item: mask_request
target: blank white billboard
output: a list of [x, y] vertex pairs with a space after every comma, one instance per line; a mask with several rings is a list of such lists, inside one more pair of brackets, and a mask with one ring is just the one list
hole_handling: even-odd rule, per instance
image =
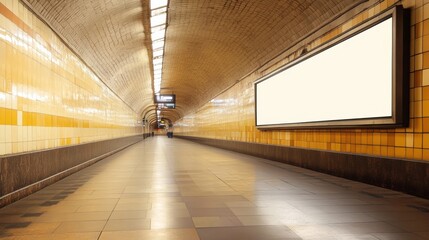
[[270, 76], [260, 81], [255, 84], [256, 104], [256, 126], [305, 123], [343, 120], [381, 118], [392, 117], [393, 91], [392, 69], [393, 49], [392, 17], [391, 17], [355, 35], [312, 56]]

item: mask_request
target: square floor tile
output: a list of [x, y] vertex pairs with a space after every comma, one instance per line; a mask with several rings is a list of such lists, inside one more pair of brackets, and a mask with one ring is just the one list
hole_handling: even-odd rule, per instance
[[220, 240], [218, 239], [227, 240], [238, 240], [242, 239], [249, 240], [257, 240], [268, 239], [266, 240], [275, 239], [297, 239], [295, 240], [302, 239], [289, 229], [283, 226], [244, 226], [240, 227], [226, 227], [204, 228], [198, 228], [197, 231], [199, 235], [201, 240]]
[[233, 216], [223, 216], [221, 217], [193, 217], [192, 219], [196, 228], [219, 227], [232, 226], [242, 226], [242, 224], [237, 217]]
[[116, 240], [118, 239], [137, 240], [147, 239], [154, 240], [200, 240], [200, 239], [195, 229], [159, 229], [155, 230], [150, 230], [128, 231], [116, 231], [112, 232], [106, 231], [101, 234], [100, 240]]
[[219, 216], [234, 216], [234, 213], [228, 208], [191, 208], [190, 207], [189, 212], [192, 217], [200, 217]]
[[148, 219], [123, 219], [117, 220], [109, 219], [103, 231], [122, 231], [139, 230], [150, 229], [151, 227], [151, 221]]
[[55, 231], [55, 233], [68, 233], [87, 232], [101, 232], [104, 227], [106, 223], [106, 221], [81, 221], [77, 222], [63, 222]]
[[150, 219], [151, 221], [151, 229], [165, 229], [184, 228], [193, 228], [194, 226], [193, 222], [191, 218], [172, 218], [169, 216], [157, 216], [159, 217], [154, 217]]

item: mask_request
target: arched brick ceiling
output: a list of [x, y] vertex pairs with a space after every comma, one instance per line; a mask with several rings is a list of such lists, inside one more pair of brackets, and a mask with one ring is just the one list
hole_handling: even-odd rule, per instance
[[[175, 93], [178, 107], [177, 114], [168, 113], [173, 121], [195, 110], [210, 100], [221, 91], [287, 48], [295, 41], [327, 20], [356, 2], [356, 0], [170, 0], [168, 11], [168, 22], [161, 93]], [[149, 33], [149, 0], [59, 0], [55, 1], [45, 0], [26, 0], [29, 6], [49, 23], [114, 92], [138, 113], [144, 114], [144, 109], [153, 104], [153, 96], [150, 58], [151, 54]]]
[[186, 114], [196, 109], [210, 100], [220, 92], [282, 51], [290, 47], [292, 43], [357, 1], [349, 0], [219, 0], [210, 1], [205, 0], [171, 0], [169, 8], [169, 25], [167, 29], [163, 82], [161, 87], [176, 92], [177, 104], [183, 106]]

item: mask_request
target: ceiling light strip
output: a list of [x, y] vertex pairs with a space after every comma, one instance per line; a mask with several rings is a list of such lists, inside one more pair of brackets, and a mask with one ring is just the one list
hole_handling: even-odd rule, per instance
[[151, 12], [150, 23], [151, 29], [152, 49], [152, 53], [153, 73], [154, 91], [156, 95], [160, 93], [162, 78], [162, 71], [164, 51], [165, 41], [166, 28], [167, 18], [167, 10], [168, 0], [151, 0], [150, 3]]

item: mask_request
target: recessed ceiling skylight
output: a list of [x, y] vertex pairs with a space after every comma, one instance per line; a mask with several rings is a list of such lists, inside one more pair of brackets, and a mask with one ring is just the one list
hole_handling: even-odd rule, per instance
[[154, 51], [156, 50], [153, 51], [153, 56], [154, 58], [158, 56], [162, 56], [164, 51], [162, 50], [163, 49], [159, 50]]
[[168, 0], [150, 0], [151, 17], [150, 20], [151, 31], [152, 47], [153, 58], [152, 61], [153, 66], [154, 88], [155, 94], [159, 94], [161, 88], [162, 76], [162, 68], [164, 51], [164, 47], [166, 34], [167, 10]]
[[157, 31], [159, 32], [152, 33], [152, 41], [161, 40], [159, 39], [164, 39], [165, 35], [165, 30], [161, 30], [163, 31]]
[[166, 24], [162, 25], [151, 27], [151, 33], [157, 32], [160, 31], [165, 30], [165, 25]]
[[156, 27], [154, 26], [162, 25], [166, 23], [166, 13], [162, 13], [164, 14], [161, 14], [151, 17], [151, 27]]
[[168, 10], [167, 9], [166, 7], [162, 7], [162, 8], [155, 9], [151, 11], [151, 16], [160, 15], [158, 14], [164, 13]]
[[159, 40], [152, 43], [152, 48], [155, 49], [159, 48], [164, 46], [164, 41]]
[[151, 10], [156, 9], [158, 8], [167, 6], [168, 2], [168, 0], [151, 0], [150, 2]]

